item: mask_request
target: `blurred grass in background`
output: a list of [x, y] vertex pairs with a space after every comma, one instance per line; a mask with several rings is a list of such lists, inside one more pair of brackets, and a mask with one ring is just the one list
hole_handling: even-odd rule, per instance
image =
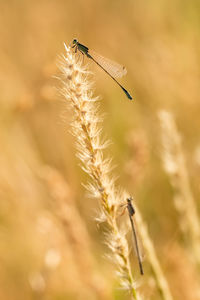
[[[63, 42], [69, 43], [74, 37], [87, 46], [105, 56], [127, 66], [128, 75], [121, 81], [134, 97], [134, 102], [128, 101], [121, 91], [104, 73], [89, 62], [91, 69], [95, 75], [96, 94], [102, 95], [102, 110], [106, 115], [104, 131], [113, 143], [108, 151], [112, 151], [117, 168], [115, 172], [119, 177], [118, 183], [130, 191], [134, 196], [147, 224], [165, 274], [168, 280], [174, 299], [200, 299], [200, 295], [197, 295], [199, 279], [195, 265], [191, 262], [180, 229], [178, 216], [173, 203], [173, 192], [169, 179], [163, 170], [161, 158], [162, 148], [160, 136], [161, 130], [157, 114], [160, 109], [168, 110], [174, 114], [180, 132], [193, 194], [199, 209], [200, 171], [199, 117], [200, 73], [200, 2], [193, 0], [155, 1], [104, 1], [81, 0], [75, 1], [50, 1], [0, 0], [0, 33], [1, 37], [0, 58], [0, 99], [1, 103], [0, 126], [0, 259], [0, 298], [8, 300], [13, 299], [120, 299], [130, 298], [122, 291], [118, 290], [113, 267], [104, 257], [108, 251], [102, 242], [103, 237], [94, 220], [98, 206], [96, 202], [88, 198], [80, 183], [87, 181], [75, 157], [74, 138], [69, 134], [70, 114], [60, 99], [56, 90], [58, 83], [52, 76], [58, 75], [56, 63], [59, 54], [64, 52]], [[148, 262], [145, 261], [146, 276], [141, 281], [141, 292], [145, 295], [145, 299], [160, 299], [157, 294], [155, 285], [148, 276]], [[73, 226], [74, 218], [77, 224]]]

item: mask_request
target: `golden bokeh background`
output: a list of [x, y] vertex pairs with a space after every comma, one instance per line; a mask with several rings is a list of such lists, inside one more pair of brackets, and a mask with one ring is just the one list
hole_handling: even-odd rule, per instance
[[[69, 44], [74, 37], [93, 50], [126, 66], [128, 71], [127, 76], [119, 81], [133, 94], [134, 101], [129, 101], [114, 82], [91, 62], [84, 61], [94, 73], [95, 95], [101, 95], [101, 111], [106, 114], [102, 130], [113, 143], [106, 152], [112, 154], [116, 168], [114, 172], [118, 177], [117, 183], [133, 195], [149, 231], [154, 246], [174, 299], [196, 300], [200, 299], [199, 277], [198, 268], [192, 259], [187, 239], [183, 236], [177, 211], [174, 206], [174, 190], [169, 177], [163, 169], [161, 131], [158, 115], [159, 111], [165, 109], [173, 114], [181, 137], [191, 189], [198, 211], [200, 207], [199, 202], [200, 180], [200, 124], [199, 120], [200, 106], [200, 5], [198, 1], [175, 0], [171, 1], [157, 0], [146, 1], [142, 0], [83, 0], [43, 0], [39, 1], [11, 0], [0, 0], [0, 106], [0, 298], [5, 300], [42, 299], [62, 300], [67, 299], [129, 299], [129, 294], [120, 289], [115, 274], [115, 266], [105, 257], [110, 253], [104, 243], [104, 225], [98, 227], [95, 219], [98, 215], [98, 202], [88, 197], [82, 185], [87, 182], [88, 178], [81, 169], [76, 155], [75, 138], [69, 133], [72, 112], [67, 110], [68, 106], [61, 98], [57, 89], [59, 85], [58, 56], [65, 52], [63, 43]], [[150, 271], [150, 267], [144, 253], [145, 278], [140, 278], [136, 263], [133, 257], [133, 268], [140, 286], [139, 290], [145, 299], [165, 299], [160, 296]]]

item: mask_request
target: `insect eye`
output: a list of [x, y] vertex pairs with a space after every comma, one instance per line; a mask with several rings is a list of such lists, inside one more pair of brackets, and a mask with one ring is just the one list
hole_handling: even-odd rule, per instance
[[77, 39], [74, 39], [73, 42], [73, 44], [76, 44], [78, 42]]

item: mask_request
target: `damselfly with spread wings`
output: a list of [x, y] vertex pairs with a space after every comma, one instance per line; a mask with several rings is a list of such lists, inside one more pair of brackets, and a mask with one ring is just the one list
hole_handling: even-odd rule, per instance
[[91, 50], [89, 50], [89, 48], [80, 43], [79, 43], [77, 39], [74, 39], [72, 43], [72, 48], [75, 48], [75, 52], [79, 51], [80, 52], [84, 55], [85, 55], [92, 60], [102, 69], [114, 80], [123, 91], [130, 100], [132, 100], [132, 96], [130, 94], [116, 79], [117, 78], [119, 78], [123, 76], [127, 73], [127, 71], [125, 67], [102, 56]]

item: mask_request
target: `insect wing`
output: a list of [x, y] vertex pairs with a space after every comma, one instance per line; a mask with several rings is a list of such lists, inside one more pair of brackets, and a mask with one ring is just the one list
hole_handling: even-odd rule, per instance
[[125, 67], [109, 59], [104, 57], [97, 53], [91, 50], [90, 52], [89, 50], [90, 55], [112, 76], [116, 78], [119, 78], [124, 76], [125, 74], [126, 76], [127, 71]]
[[132, 230], [133, 236], [133, 242], [134, 240], [133, 247], [137, 257], [140, 269], [141, 276], [142, 275], [144, 274], [143, 269], [142, 263], [143, 259], [143, 254], [141, 250], [140, 241], [140, 239], [138, 239], [138, 235], [137, 232], [133, 218], [129, 215], [129, 216], [131, 223]]

